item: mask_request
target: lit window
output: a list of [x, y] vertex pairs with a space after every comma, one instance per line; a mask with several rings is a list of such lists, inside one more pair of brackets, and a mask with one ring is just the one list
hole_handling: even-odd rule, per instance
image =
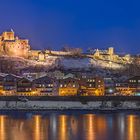
[[50, 84], [50, 87], [53, 87], [53, 84]]
[[73, 87], [76, 87], [74, 83]]
[[60, 86], [61, 87], [63, 87], [62, 83]]
[[92, 87], [92, 84], [89, 84], [89, 87]]

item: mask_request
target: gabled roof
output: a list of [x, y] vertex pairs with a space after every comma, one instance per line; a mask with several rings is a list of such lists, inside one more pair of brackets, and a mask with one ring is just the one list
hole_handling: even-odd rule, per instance
[[14, 75], [15, 74], [6, 74], [8, 75], [4, 76], [5, 78], [8, 77], [13, 77], [17, 79], [21, 79], [22, 77]]
[[35, 83], [48, 83], [53, 82], [54, 79], [47, 76], [43, 76], [43, 77], [38, 78], [32, 81]]
[[30, 79], [23, 77], [17, 80], [19, 81], [17, 82], [21, 81], [25, 81], [32, 82]]
[[1, 73], [0, 74], [1, 77], [4, 77], [9, 74]]
[[128, 79], [129, 80], [134, 80], [132, 79], [139, 80], [140, 80], [140, 76], [134, 76]]
[[60, 79], [60, 81], [70, 80], [74, 80], [79, 81], [79, 79], [77, 78], [67, 77], [64, 79]]

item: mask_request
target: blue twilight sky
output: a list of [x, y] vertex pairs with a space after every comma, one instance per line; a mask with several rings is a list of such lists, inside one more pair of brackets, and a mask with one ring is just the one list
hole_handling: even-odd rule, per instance
[[95, 48], [106, 48], [112, 46], [114, 46], [117, 52], [128, 53], [140, 53], [140, 1], [138, 0], [0, 0], [0, 32], [7, 30], [12, 28], [20, 37], [28, 38], [33, 49], [44, 49], [48, 47], [58, 50], [63, 46], [67, 44], [72, 47], [80, 47], [85, 50], [90, 47]]

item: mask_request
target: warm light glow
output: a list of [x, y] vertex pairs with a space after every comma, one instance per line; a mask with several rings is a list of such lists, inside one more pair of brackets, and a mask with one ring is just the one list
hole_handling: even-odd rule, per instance
[[86, 140], [94, 140], [95, 139], [95, 135], [94, 131], [95, 133], [94, 126], [94, 115], [92, 114], [88, 114], [84, 116], [84, 121], [85, 121], [84, 125], [86, 128], [85, 129], [87, 130], [85, 134]]
[[134, 140], [135, 138], [135, 126], [134, 123], [135, 125], [134, 119], [135, 121], [135, 116], [134, 115], [130, 115], [128, 118], [128, 140]]
[[41, 140], [41, 116], [37, 115], [35, 116], [34, 117], [34, 140]]
[[68, 127], [67, 129], [68, 125], [67, 122], [68, 120], [66, 119], [68, 119], [66, 115], [60, 115], [59, 118], [59, 126], [60, 130], [58, 130], [59, 132], [58, 131], [59, 136], [59, 140], [69, 140], [68, 133], [68, 129], [67, 131]]
[[2, 116], [1, 114], [0, 119], [0, 140], [6, 140], [6, 132], [5, 128], [6, 116]]

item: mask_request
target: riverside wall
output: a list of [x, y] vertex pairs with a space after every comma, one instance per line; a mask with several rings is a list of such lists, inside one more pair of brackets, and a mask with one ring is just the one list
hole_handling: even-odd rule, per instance
[[48, 96], [42, 97], [22, 97], [13, 96], [9, 97], [0, 97], [0, 110], [13, 110], [23, 109], [28, 110], [64, 110], [70, 109], [90, 110], [140, 110], [140, 97], [134, 96], [125, 97], [123, 96], [111, 96], [93, 97], [46, 97]]

